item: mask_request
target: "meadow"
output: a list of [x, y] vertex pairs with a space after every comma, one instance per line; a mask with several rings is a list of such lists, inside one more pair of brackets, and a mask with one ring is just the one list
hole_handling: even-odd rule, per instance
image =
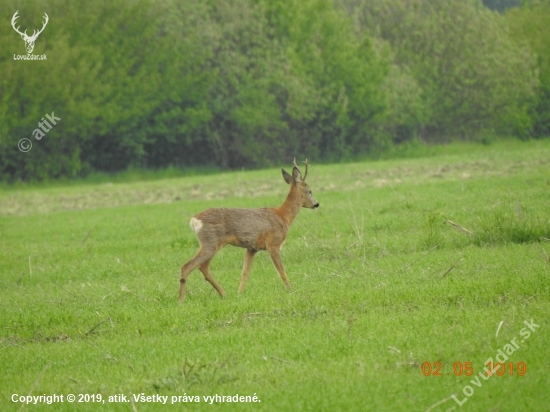
[[[217, 253], [210, 270], [228, 294], [223, 300], [197, 270], [189, 278], [185, 303], [178, 303], [179, 267], [195, 254], [199, 246], [187, 222], [191, 216], [209, 207], [260, 207], [280, 205], [288, 190], [279, 168], [134, 181], [85, 181], [62, 184], [0, 186], [0, 410], [67, 411], [231, 410], [272, 411], [550, 411], [549, 350], [550, 322], [550, 139], [526, 142], [506, 141], [483, 146], [458, 144], [398, 159], [327, 165], [312, 163], [307, 180], [321, 206], [316, 210], [303, 209], [292, 226], [281, 255], [293, 290], [286, 291], [266, 252], [258, 253], [244, 293], [237, 295], [244, 250], [229, 246]], [[63, 402], [24, 405], [25, 396], [64, 395]], [[483, 370], [489, 357], [504, 363], [490, 376]]]

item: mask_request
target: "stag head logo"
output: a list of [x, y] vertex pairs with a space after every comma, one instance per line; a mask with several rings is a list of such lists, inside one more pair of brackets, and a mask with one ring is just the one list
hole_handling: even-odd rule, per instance
[[25, 46], [28, 54], [32, 53], [34, 48], [35, 42], [40, 33], [44, 30], [49, 20], [48, 14], [44, 13], [45, 20], [41, 29], [39, 30], [34, 30], [32, 36], [28, 36], [26, 32], [21, 32], [17, 26], [16, 28], [16, 20], [19, 16], [18, 15], [18, 11], [16, 11], [12, 18], [11, 24], [14, 30], [19, 34], [20, 34], [25, 43]]

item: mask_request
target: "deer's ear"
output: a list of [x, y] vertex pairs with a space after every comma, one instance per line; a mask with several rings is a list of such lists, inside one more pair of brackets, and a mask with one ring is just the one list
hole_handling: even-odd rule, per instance
[[300, 170], [296, 167], [294, 167], [292, 173], [293, 180], [297, 183], [302, 181], [302, 176]]
[[287, 184], [291, 184], [293, 183], [293, 179], [291, 175], [283, 169], [282, 170], [283, 178]]

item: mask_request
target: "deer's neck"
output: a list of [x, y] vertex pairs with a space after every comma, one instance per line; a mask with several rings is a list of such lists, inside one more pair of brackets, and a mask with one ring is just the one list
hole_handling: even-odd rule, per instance
[[285, 222], [288, 228], [293, 221], [300, 211], [301, 207], [301, 201], [300, 196], [295, 186], [292, 186], [290, 191], [287, 197], [281, 206], [276, 209], [277, 212]]

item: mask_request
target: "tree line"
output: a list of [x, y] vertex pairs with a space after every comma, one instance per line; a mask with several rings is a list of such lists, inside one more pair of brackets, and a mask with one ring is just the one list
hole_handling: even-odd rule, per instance
[[[30, 34], [41, 26], [46, 12], [50, 18], [47, 26], [37, 39], [33, 54], [45, 55], [47, 60], [17, 60], [15, 55], [26, 55], [24, 43], [6, 20], [0, 27], [0, 180], [26, 180], [81, 176], [93, 171], [117, 171], [132, 167], [144, 168], [214, 166], [222, 168], [257, 167], [276, 164], [298, 156], [332, 161], [350, 158], [412, 140], [439, 142], [461, 139], [486, 141], [500, 135], [528, 138], [550, 136], [550, 3], [546, 1], [524, 2], [523, 6], [500, 13], [488, 9], [478, 0], [253, 0], [168, 0], [20, 1], [0, 0], [5, 16], [19, 10], [17, 23]], [[60, 119], [38, 141], [33, 133], [46, 115]], [[29, 138], [33, 148], [24, 154], [17, 145], [21, 138]]]

